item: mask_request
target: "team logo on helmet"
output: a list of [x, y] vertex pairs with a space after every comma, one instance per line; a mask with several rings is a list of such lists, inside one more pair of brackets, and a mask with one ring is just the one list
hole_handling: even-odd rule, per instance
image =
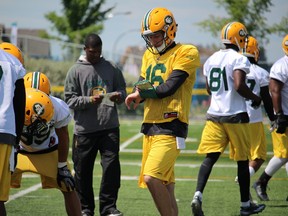
[[38, 117], [39, 116], [43, 115], [45, 110], [44, 111], [44, 106], [43, 105], [39, 103], [35, 103], [33, 106], [33, 109], [36, 114], [37, 112]]
[[242, 38], [243, 37], [247, 35], [246, 31], [244, 29], [240, 29], [239, 34]]
[[164, 21], [166, 25], [165, 24], [164, 28], [166, 32], [169, 27], [173, 22], [173, 18], [169, 15], [165, 17], [164, 20]]
[[166, 24], [171, 25], [173, 22], [173, 18], [169, 15], [164, 18], [166, 19], [164, 19]]

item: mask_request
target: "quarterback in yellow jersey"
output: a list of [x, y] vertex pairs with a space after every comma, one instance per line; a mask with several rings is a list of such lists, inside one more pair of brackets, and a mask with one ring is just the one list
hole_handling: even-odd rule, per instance
[[177, 27], [173, 14], [165, 8], [153, 8], [146, 13], [142, 21], [142, 36], [146, 43], [147, 48], [142, 60], [141, 74], [139, 80], [135, 85], [135, 90], [132, 94], [128, 95], [125, 101], [128, 110], [133, 101], [135, 110], [140, 102], [144, 101], [144, 117], [141, 131], [144, 135], [143, 142], [143, 149], [142, 164], [139, 181], [139, 187], [148, 187], [160, 215], [170, 216], [174, 216], [178, 215], [178, 209], [174, 193], [175, 183], [174, 168], [175, 162], [180, 152], [184, 147], [188, 131], [189, 115], [193, 87], [196, 77], [196, 70], [200, 65], [200, 59], [198, 51], [196, 47], [192, 45], [184, 45], [173, 41], [176, 35]]
[[156, 88], [167, 81], [169, 77], [174, 75], [173, 72], [177, 70], [180, 71], [185, 71], [187, 78], [178, 88], [173, 94], [167, 96], [157, 100], [153, 98], [146, 98], [144, 106], [144, 123], [159, 123], [170, 122], [176, 119], [187, 124], [190, 110], [190, 103], [192, 95], [192, 90], [196, 77], [196, 69], [199, 65], [199, 58], [198, 51], [193, 45], [187, 45], [177, 44], [155, 60], [155, 55], [148, 51], [144, 54], [141, 73], [141, 77], [150, 82], [154, 88]]

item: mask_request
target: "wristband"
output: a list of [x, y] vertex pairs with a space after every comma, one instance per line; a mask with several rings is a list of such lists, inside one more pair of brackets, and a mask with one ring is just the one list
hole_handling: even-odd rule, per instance
[[150, 98], [158, 98], [157, 94], [156, 93], [154, 88], [146, 90], [141, 90], [139, 93], [142, 99], [143, 97], [143, 99]]
[[155, 90], [154, 86], [147, 80], [143, 80], [141, 81], [140, 81], [134, 84], [134, 86], [140, 89], [139, 94], [140, 94], [141, 98], [158, 98], [158, 97]]
[[58, 162], [58, 168], [64, 168], [62, 167], [67, 166], [67, 162]]

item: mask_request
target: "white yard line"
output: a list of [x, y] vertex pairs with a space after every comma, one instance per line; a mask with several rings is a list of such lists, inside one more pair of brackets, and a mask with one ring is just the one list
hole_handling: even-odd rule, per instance
[[144, 136], [140, 133], [138, 133], [132, 137], [120, 145], [120, 151], [122, 151], [124, 149], [133, 142], [142, 136]]
[[27, 194], [34, 191], [39, 190], [37, 189], [41, 188], [41, 183], [34, 185], [28, 188], [17, 193], [13, 195], [11, 195], [10, 194], [9, 199], [6, 203], [6, 204], [13, 200], [14, 200]]
[[[124, 149], [128, 146], [143, 135], [142, 133], [138, 133], [120, 145], [120, 151], [125, 152], [142, 152], [142, 149]], [[25, 195], [29, 193], [37, 190], [41, 187], [41, 183], [34, 185], [24, 190], [22, 190], [15, 194], [9, 196], [9, 200], [6, 203], [6, 204], [13, 200], [14, 200]], [[195, 168], [200, 167], [201, 164], [177, 164], [176, 162], [175, 166], [178, 167], [182, 167]], [[121, 176], [122, 181], [123, 180], [138, 180], [138, 176]], [[138, 162], [124, 162], [120, 164], [122, 165], [141, 166], [141, 162], [137, 163]], [[214, 167], [228, 167], [233, 168], [237, 167], [236, 164], [227, 165], [215, 164]], [[198, 153], [194, 150], [181, 150], [181, 153]], [[176, 180], [183, 181], [196, 181], [196, 179], [178, 179]], [[197, 141], [197, 139], [193, 138], [187, 138], [187, 142]], [[34, 175], [32, 176], [26, 175], [28, 176], [22, 176], [27, 178], [31, 177], [34, 177]], [[218, 180], [216, 179], [212, 180], [212, 179], [208, 181], [221, 181], [223, 180]], [[268, 155], [273, 155], [273, 152], [267, 152]], [[223, 152], [227, 154], [228, 154], [228, 151]]]

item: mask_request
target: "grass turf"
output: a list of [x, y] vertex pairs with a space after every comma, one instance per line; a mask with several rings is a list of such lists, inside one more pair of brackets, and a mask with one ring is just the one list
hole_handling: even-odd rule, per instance
[[[129, 120], [121, 119], [121, 136], [120, 141], [122, 145], [134, 136], [135, 140], [125, 147], [120, 153], [122, 176], [121, 187], [117, 204], [119, 209], [123, 212], [125, 216], [154, 216], [159, 215], [156, 209], [148, 189], [142, 189], [137, 187], [137, 180], [140, 169], [141, 158], [142, 138], [136, 136], [139, 132], [141, 122], [138, 120]], [[214, 167], [204, 192], [203, 201], [203, 210], [206, 216], [234, 216], [239, 215], [240, 198], [238, 186], [234, 181], [236, 173], [236, 162], [232, 161], [228, 158], [228, 154], [224, 153]], [[176, 190], [175, 190], [179, 211], [179, 216], [186, 216], [191, 215], [190, 203], [195, 189], [199, 167], [204, 157], [195, 153], [201, 137], [201, 133], [204, 126], [203, 122], [193, 121], [189, 127], [189, 138], [186, 143], [187, 151], [183, 151], [177, 160], [175, 171], [176, 179]], [[6, 205], [8, 216], [16, 216], [20, 215], [39, 216], [45, 215], [61, 216], [66, 215], [62, 193], [55, 189], [44, 189], [38, 188], [36, 190], [9, 201]], [[288, 203], [286, 200], [288, 193], [287, 175], [285, 169], [281, 168], [273, 177], [269, 184], [270, 190], [267, 191], [271, 201], [265, 203], [267, 206], [261, 215], [266, 216], [282, 216], [287, 215]], [[11, 197], [18, 195], [28, 189], [40, 183], [40, 177], [36, 175], [26, 174], [22, 181], [22, 185], [20, 189], [11, 189], [10, 193]], [[99, 215], [98, 210], [98, 195], [101, 176], [101, 169], [98, 157], [95, 163], [94, 176], [94, 188], [96, 208], [96, 215]], [[267, 160], [256, 174], [251, 179], [252, 184], [264, 169], [272, 155], [270, 154]], [[271, 153], [272, 149], [271, 138], [267, 127], [265, 127], [268, 142], [267, 151]], [[255, 201], [260, 202], [253, 189], [250, 190]], [[72, 127], [70, 127], [70, 134], [72, 134]], [[69, 159], [71, 161], [71, 153]]]

